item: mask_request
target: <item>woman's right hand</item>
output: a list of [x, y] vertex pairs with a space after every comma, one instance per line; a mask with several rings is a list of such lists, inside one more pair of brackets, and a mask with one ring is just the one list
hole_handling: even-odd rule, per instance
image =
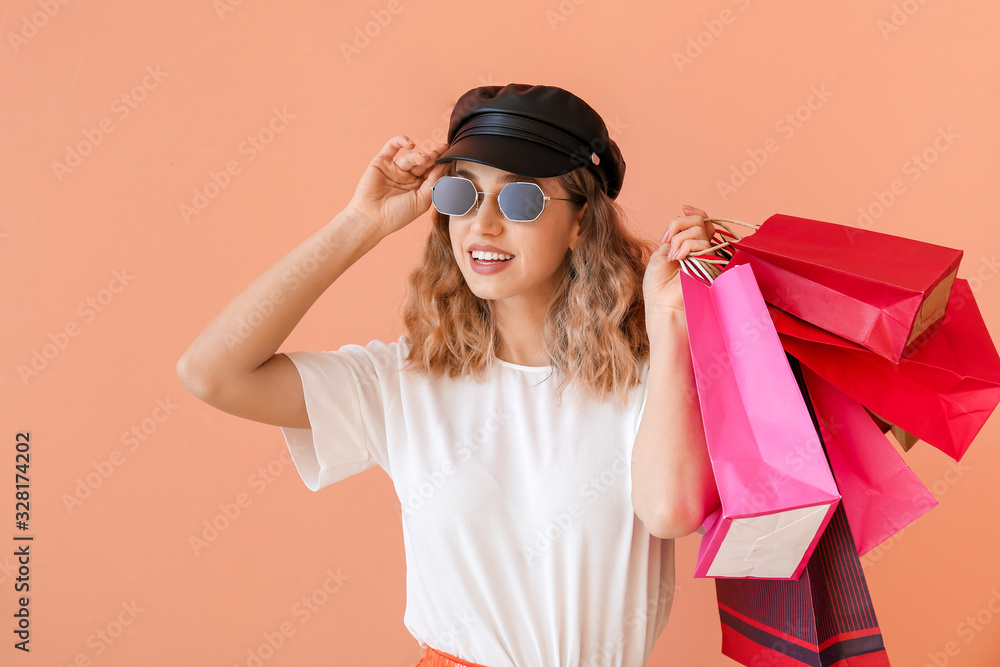
[[[388, 140], [366, 169], [348, 206], [367, 217], [387, 235], [407, 225], [427, 210], [431, 203], [431, 193], [433, 185], [448, 169], [448, 163], [435, 165], [435, 161], [448, 146], [444, 143], [426, 154], [415, 150], [415, 143], [402, 134]], [[397, 157], [401, 149], [405, 151]]]

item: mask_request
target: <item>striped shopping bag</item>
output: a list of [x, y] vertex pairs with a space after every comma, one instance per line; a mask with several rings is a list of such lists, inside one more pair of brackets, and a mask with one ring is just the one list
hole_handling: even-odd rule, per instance
[[[799, 580], [750, 579], [716, 579], [717, 598], [722, 627], [722, 653], [748, 667], [766, 664], [772, 667], [888, 667], [889, 663], [881, 633], [844, 508], [840, 503], [825, 529]], [[812, 408], [797, 362], [792, 366], [812, 414]]]
[[722, 653], [745, 665], [840, 667], [888, 667], [889, 663], [865, 580], [842, 506], [838, 506], [800, 580], [740, 579], [716, 579], [717, 593], [723, 640]]

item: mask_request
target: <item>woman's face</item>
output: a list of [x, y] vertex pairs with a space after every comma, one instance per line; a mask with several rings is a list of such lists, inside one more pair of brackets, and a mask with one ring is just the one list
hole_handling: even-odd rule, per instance
[[[545, 308], [561, 277], [558, 272], [566, 254], [575, 245], [584, 211], [574, 211], [570, 201], [546, 200], [541, 216], [530, 222], [511, 222], [500, 212], [496, 195], [483, 195], [481, 204], [463, 216], [450, 216], [449, 228], [455, 258], [472, 292], [482, 299], [503, 301], [510, 305], [532, 309]], [[536, 182], [546, 196], [564, 198], [569, 196], [555, 178], [532, 178], [520, 176], [479, 163], [457, 160], [452, 175], [469, 178], [481, 192], [498, 193], [506, 183], [518, 181]], [[481, 263], [472, 257], [472, 251], [481, 246], [491, 246], [502, 256], [513, 255], [512, 259], [503, 262]]]

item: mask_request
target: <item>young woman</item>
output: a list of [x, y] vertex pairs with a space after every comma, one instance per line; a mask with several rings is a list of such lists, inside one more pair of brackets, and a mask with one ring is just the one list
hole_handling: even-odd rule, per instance
[[[405, 626], [427, 652], [419, 665], [483, 665], [497, 667], [644, 666], [667, 620], [674, 588], [673, 538], [692, 533], [718, 504], [694, 387], [676, 260], [707, 247], [714, 230], [703, 211], [688, 206], [667, 225], [659, 245], [632, 236], [614, 199], [622, 185], [626, 165], [600, 116], [584, 101], [561, 88], [514, 84], [473, 89], [460, 98], [451, 117], [447, 144], [422, 154], [406, 136], [392, 137], [370, 163], [345, 210], [252, 283], [200, 335], [177, 364], [184, 386], [202, 400], [231, 414], [280, 426], [303, 481], [314, 491], [378, 464], [390, 476], [402, 508], [407, 580]], [[421, 263], [410, 273], [400, 340], [345, 345], [337, 351], [277, 353], [278, 348], [323, 291], [379, 241], [435, 207]], [[251, 328], [245, 325], [265, 302], [271, 314]]]

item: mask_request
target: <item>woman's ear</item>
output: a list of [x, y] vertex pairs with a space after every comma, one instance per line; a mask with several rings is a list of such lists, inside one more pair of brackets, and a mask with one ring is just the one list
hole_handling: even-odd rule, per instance
[[589, 202], [585, 202], [579, 211], [574, 216], [572, 231], [572, 234], [569, 247], [571, 251], [574, 250], [579, 238], [582, 222], [585, 218], [589, 204]]

